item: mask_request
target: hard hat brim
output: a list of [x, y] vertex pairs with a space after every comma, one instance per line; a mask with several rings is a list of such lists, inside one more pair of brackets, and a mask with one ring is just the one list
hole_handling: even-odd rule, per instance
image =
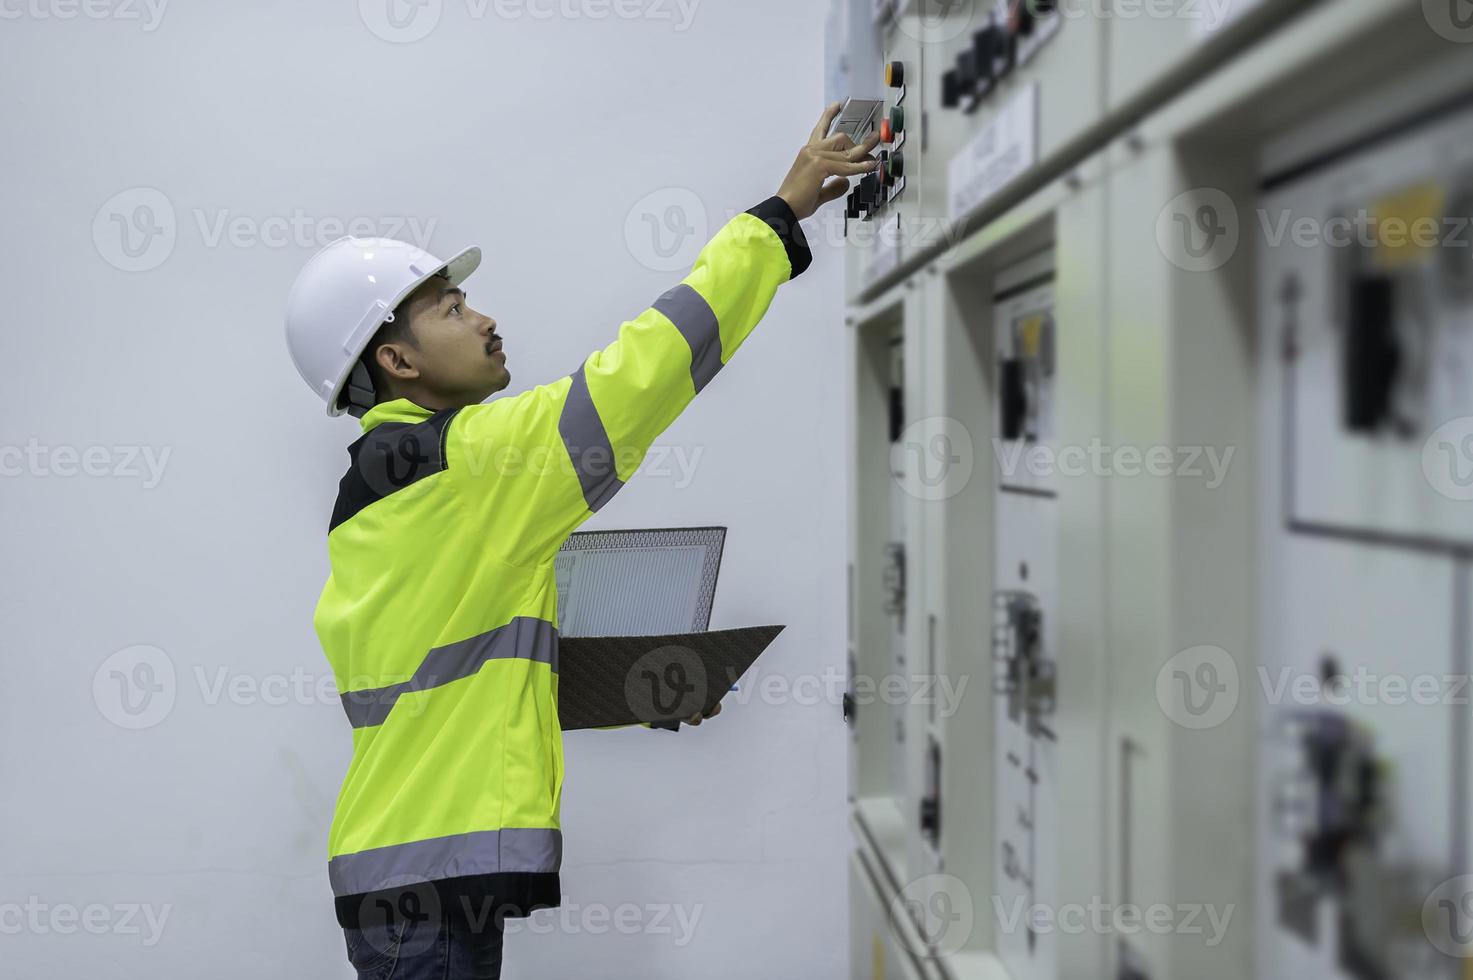
[[[444, 271], [452, 285], [458, 285], [471, 275], [480, 265], [482, 257], [480, 248], [473, 246], [465, 249], [449, 260], [442, 269], [435, 272]], [[416, 282], [415, 289], [420, 284]]]

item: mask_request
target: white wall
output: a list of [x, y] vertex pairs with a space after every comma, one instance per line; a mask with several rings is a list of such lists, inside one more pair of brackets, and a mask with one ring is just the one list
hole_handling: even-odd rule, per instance
[[[326, 571], [325, 527], [357, 422], [326, 417], [289, 362], [280, 325], [286, 292], [301, 262], [351, 218], [412, 239], [386, 219], [431, 221], [434, 252], [480, 243], [486, 262], [468, 285], [474, 304], [499, 319], [517, 391], [567, 372], [685, 272], [659, 271], [641, 215], [696, 200], [685, 262], [727, 217], [773, 194], [822, 107], [822, 4], [775, 0], [563, 0], [423, 0], [439, 21], [422, 41], [393, 44], [368, 28], [387, 0], [336, 3], [103, 0], [9, 0], [0, 7], [0, 116], [6, 136], [0, 250], [6, 312], [0, 446], [4, 588], [0, 590], [0, 770], [5, 776], [0, 845], [0, 974], [78, 977], [350, 977], [324, 871], [326, 828], [350, 751], [350, 731], [334, 698], [311, 689], [327, 672], [310, 620]], [[815, 267], [788, 287], [738, 356], [661, 441], [698, 462], [693, 477], [647, 475], [628, 486], [588, 527], [726, 524], [731, 528], [712, 627], [778, 622], [789, 625], [757, 670], [829, 677], [830, 703], [738, 703], [695, 731], [581, 734], [567, 738], [564, 893], [568, 910], [508, 936], [505, 977], [837, 977], [844, 974], [844, 732], [836, 696], [843, 659], [843, 487], [839, 214], [834, 206], [814, 231]], [[625, 936], [606, 922], [620, 903], [678, 907]], [[149, 223], [169, 231], [131, 258], [114, 221]], [[648, 17], [592, 19], [616, 8]]]

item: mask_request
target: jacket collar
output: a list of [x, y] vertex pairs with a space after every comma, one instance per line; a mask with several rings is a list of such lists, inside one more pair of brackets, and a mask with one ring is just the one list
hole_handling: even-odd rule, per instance
[[416, 423], [426, 420], [435, 413], [431, 410], [420, 406], [405, 398], [398, 398], [372, 406], [359, 420], [364, 434], [379, 424], [388, 421]]

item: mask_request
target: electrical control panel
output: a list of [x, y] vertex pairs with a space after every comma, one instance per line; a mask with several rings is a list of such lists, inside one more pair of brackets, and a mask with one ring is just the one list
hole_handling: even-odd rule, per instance
[[1052, 254], [1049, 250], [1007, 270], [999, 278], [994, 303], [994, 361], [996, 373], [997, 406], [994, 416], [995, 461], [999, 468], [999, 486], [1002, 491], [1046, 495], [1055, 493], [1057, 484], [1054, 462], [1058, 453], [1055, 420], [1056, 334], [1052, 278]]
[[1467, 651], [1458, 651], [1457, 625], [1468, 613], [1456, 607], [1453, 564], [1446, 558], [1393, 551], [1368, 551], [1364, 545], [1278, 531], [1267, 548], [1278, 564], [1270, 576], [1275, 592], [1267, 598], [1265, 662], [1254, 682], [1266, 703], [1260, 761], [1260, 945], [1264, 980], [1313, 976], [1333, 980], [1458, 977], [1422, 927], [1423, 906], [1441, 883], [1459, 874], [1460, 836], [1466, 833], [1466, 804], [1456, 792], [1469, 751], [1461, 736], [1459, 687]]
[[1263, 662], [1258, 680], [1265, 706], [1260, 757], [1259, 970], [1269, 980], [1314, 976], [1334, 980], [1463, 977], [1440, 926], [1439, 889], [1467, 871], [1469, 740], [1470, 609], [1468, 544], [1473, 538], [1473, 515], [1459, 499], [1458, 475], [1473, 467], [1456, 422], [1473, 414], [1473, 240], [1461, 233], [1473, 211], [1473, 113], [1425, 113], [1417, 125], [1382, 128], [1299, 152], [1312, 163], [1269, 174], [1254, 216], [1264, 237], [1258, 262], [1264, 497], [1276, 504], [1263, 514]]
[[915, 169], [922, 145], [918, 137], [923, 117], [923, 15], [905, 8], [881, 19], [876, 28], [878, 63], [867, 67], [874, 77], [854, 80], [851, 103], [865, 118], [852, 121], [853, 135], [861, 139], [877, 130], [880, 139], [872, 154], [880, 164], [877, 170], [853, 181], [841, 215], [848, 262], [848, 276], [851, 298], [893, 272], [921, 245], [917, 224], [920, 214]]
[[994, 90], [1008, 81], [1012, 73], [1027, 66], [1061, 28], [1063, 20], [1053, 0], [1005, 0], [996, 3], [974, 5], [975, 24], [965, 25], [968, 40], [957, 51], [952, 66], [941, 68], [941, 108], [969, 114], [982, 107]]
[[954, 240], [953, 224], [1077, 142], [1103, 119], [1104, 95], [1100, 86], [1079, 86], [1078, 77], [1097, 77], [1102, 70], [1104, 27], [1100, 17], [1070, 15], [1068, 5], [1046, 0], [925, 0], [881, 16], [876, 27], [880, 54], [873, 82], [852, 82], [853, 97], [883, 102], [874, 124], [883, 136], [875, 154], [883, 161], [879, 173], [855, 181], [845, 207], [851, 297], [857, 296], [917, 254]]
[[907, 106], [909, 68], [904, 60], [892, 60], [884, 65], [884, 83], [887, 94], [884, 99], [850, 100], [836, 122], [833, 132], [844, 132], [857, 144], [877, 132], [879, 140], [874, 153], [879, 165], [876, 171], [861, 178], [846, 199], [845, 218], [850, 221], [870, 221], [904, 194], [907, 183], [905, 173], [905, 145], [908, 141], [907, 113], [915, 105]]
[[1382, 535], [1414, 542], [1473, 543], [1473, 310], [1473, 113], [1465, 112], [1429, 123], [1397, 138], [1381, 140], [1305, 174], [1293, 175], [1267, 192], [1254, 220], [1271, 239], [1260, 315], [1276, 329], [1270, 338], [1283, 362], [1282, 440], [1290, 461], [1281, 475], [1283, 497], [1294, 524], [1330, 531]]
[[992, 413], [995, 424], [997, 479], [994, 506], [995, 591], [991, 597], [994, 737], [992, 766], [995, 839], [994, 887], [1002, 914], [996, 944], [997, 954], [1016, 980], [1050, 980], [1058, 974], [1054, 934], [1037, 929], [1023, 909], [1057, 907], [1059, 785], [1055, 717], [1058, 678], [1057, 533], [1058, 510], [1055, 491], [1009, 452], [1052, 437], [1053, 315], [1051, 249], [999, 273], [992, 304], [996, 403]]
[[[1473, 944], [1473, 453], [1473, 109], [1473, 63], [1427, 7], [1408, 0], [1342, 0], [1135, 4], [1106, 0], [1104, 16], [1078, 17], [1078, 4], [922, 1], [876, 7], [873, 126], [904, 127], [904, 188], [871, 181], [874, 204], [847, 219], [856, 360], [853, 575], [851, 674], [903, 673], [908, 706], [850, 705], [860, 763], [853, 823], [871, 891], [901, 910], [895, 935], [920, 940], [910, 965], [856, 939], [853, 977], [916, 967], [951, 980], [1423, 980], [1466, 980]], [[854, 230], [879, 221], [921, 233], [887, 256]], [[1117, 920], [1071, 933], [1064, 921], [1097, 908]], [[957, 692], [939, 711], [923, 699], [930, 683]]]
[[[887, 432], [889, 441], [890, 479], [887, 484], [889, 500], [889, 536], [883, 545], [885, 604], [884, 610], [890, 625], [890, 659], [882, 676], [894, 679], [897, 686], [907, 686], [910, 675], [907, 653], [907, 584], [908, 500], [905, 490], [913, 461], [899, 448], [905, 427], [905, 362], [903, 333], [897, 327], [888, 338], [889, 362], [889, 382], [887, 390]], [[907, 770], [907, 699], [895, 695], [885, 706], [892, 716], [894, 744], [891, 778], [894, 797], [899, 800], [907, 799], [909, 774]]]
[[918, 417], [919, 306], [912, 290], [895, 290], [851, 318], [846, 337], [851, 373], [852, 413], [857, 422], [850, 447], [850, 630], [848, 681], [844, 706], [851, 739], [850, 798], [872, 832], [872, 857], [889, 875], [902, 880], [921, 864], [922, 818], [939, 826], [939, 804], [929, 813], [924, 800], [935, 801], [940, 789], [927, 771], [930, 756], [924, 718], [917, 712], [914, 686], [924, 663], [925, 618], [921, 607], [918, 499], [918, 458], [908, 450], [907, 431]]
[[948, 5], [931, 26], [927, 51], [927, 127], [926, 156], [921, 171], [926, 219], [940, 228], [988, 205], [1079, 140], [1103, 119], [1104, 99], [1100, 86], [1082, 85], [1080, 79], [1098, 77], [1104, 46], [1104, 28], [1100, 17], [1078, 16], [1069, 5], [1048, 0], [980, 0]]

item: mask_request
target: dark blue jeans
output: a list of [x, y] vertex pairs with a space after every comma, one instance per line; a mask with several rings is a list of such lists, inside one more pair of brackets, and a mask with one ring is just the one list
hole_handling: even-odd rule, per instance
[[364, 923], [361, 928], [345, 928], [348, 959], [363, 980], [499, 980], [502, 960], [503, 933], [501, 920], [494, 916], [486, 916], [484, 924], [474, 928], [470, 920], [453, 915], [408, 920], [401, 916], [388, 923]]

